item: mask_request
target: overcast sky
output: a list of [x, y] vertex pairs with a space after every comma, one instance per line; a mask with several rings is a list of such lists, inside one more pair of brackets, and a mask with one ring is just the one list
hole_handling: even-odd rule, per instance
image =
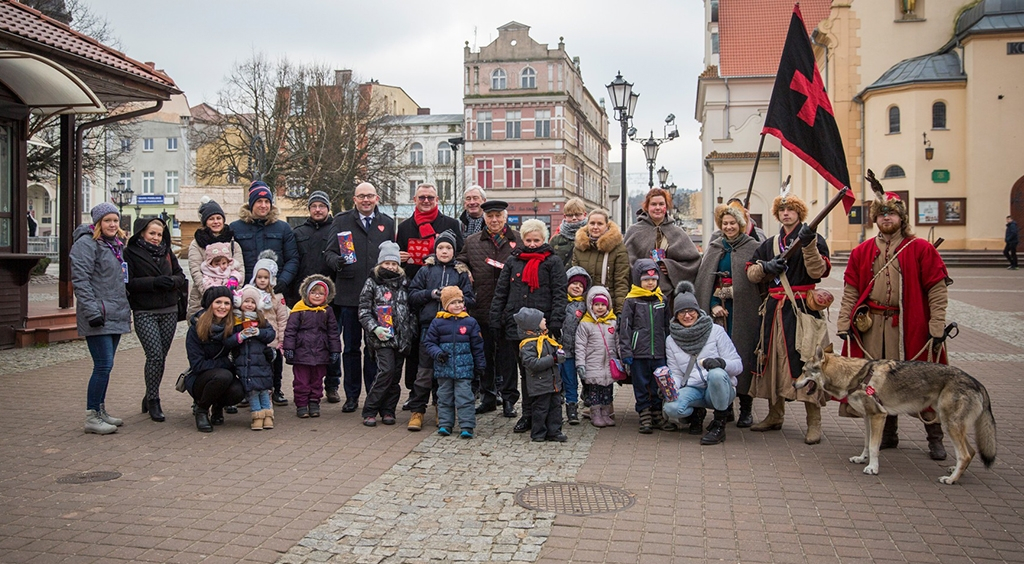
[[[107, 18], [126, 55], [140, 61], [153, 61], [176, 81], [192, 106], [204, 101], [214, 102], [233, 63], [247, 59], [255, 50], [297, 61], [315, 61], [353, 70], [355, 77], [402, 87], [421, 107], [429, 107], [434, 114], [462, 112], [463, 45], [482, 47], [497, 37], [497, 28], [513, 20], [531, 27], [530, 37], [553, 48], [563, 36], [568, 55], [580, 58], [584, 83], [596, 99], [605, 98], [610, 108], [606, 87], [619, 70], [640, 95], [633, 123], [645, 139], [653, 128], [656, 137], [663, 137], [664, 118], [674, 113], [681, 137], [661, 147], [657, 164], [670, 170], [670, 180], [682, 188], [697, 189], [700, 185], [701, 160], [698, 123], [694, 119], [696, 80], [703, 67], [703, 3], [699, 0], [635, 0], [631, 2], [600, 0], [555, 0], [410, 2], [394, 0], [203, 0], [146, 1], [132, 0], [85, 0], [98, 15]], [[627, 163], [629, 173], [644, 173], [646, 165], [640, 144], [630, 142]], [[610, 123], [610, 161], [621, 159], [620, 130], [617, 122]]]

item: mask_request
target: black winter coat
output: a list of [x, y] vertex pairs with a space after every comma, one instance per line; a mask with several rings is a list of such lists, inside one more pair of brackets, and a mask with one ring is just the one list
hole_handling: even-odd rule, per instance
[[194, 398], [193, 387], [197, 375], [213, 369], [226, 369], [234, 372], [234, 367], [229, 354], [229, 349], [222, 340], [224, 326], [213, 324], [210, 329], [211, 336], [209, 340], [205, 341], [200, 340], [195, 325], [197, 320], [205, 310], [201, 310], [189, 320], [189, 327], [186, 337], [186, 352], [189, 363], [189, 374], [186, 378], [186, 389]]
[[518, 232], [506, 225], [504, 235], [507, 241], [502, 247], [498, 248], [491, 237], [486, 231], [468, 236], [463, 249], [457, 257], [459, 261], [467, 265], [472, 275], [476, 304], [472, 307], [467, 307], [467, 311], [482, 325], [487, 325], [489, 321], [491, 304], [496, 286], [501, 273], [501, 268], [490, 263], [488, 259], [496, 263], [504, 264], [514, 249], [522, 246], [522, 241]]
[[[504, 328], [507, 340], [519, 341], [518, 331], [513, 315], [523, 307], [528, 307], [537, 309], [544, 313], [549, 331], [560, 330], [564, 320], [567, 302], [567, 281], [564, 265], [547, 243], [535, 249], [527, 249], [521, 246], [513, 251], [510, 257], [506, 262], [496, 286], [490, 310], [489, 327], [494, 328]], [[523, 271], [527, 262], [519, 258], [522, 252], [553, 252], [541, 264], [539, 270], [539, 287], [531, 292], [528, 286], [522, 279]]]
[[[464, 243], [461, 225], [458, 219], [452, 218], [439, 212], [434, 221], [430, 224], [437, 235], [446, 230], [452, 230], [456, 238], [456, 255], [460, 252]], [[415, 222], [414, 217], [410, 217], [398, 225], [396, 241], [401, 251], [407, 252], [410, 239], [420, 239], [419, 228]], [[403, 267], [408, 277], [411, 281], [422, 266], [404, 262]]]
[[[374, 349], [388, 348], [397, 349], [401, 355], [407, 355], [418, 332], [419, 326], [409, 307], [407, 280], [404, 271], [393, 273], [378, 266], [372, 270], [359, 296], [359, 320], [364, 330], [366, 345]], [[377, 315], [378, 306], [391, 306], [392, 316], [392, 337], [386, 341], [381, 341], [373, 332], [381, 323]]]
[[[298, 270], [295, 280], [300, 281], [313, 274], [319, 274], [330, 277], [334, 277], [335, 271], [328, 265], [326, 252], [333, 238], [335, 244], [337, 244], [335, 232], [331, 229], [333, 218], [329, 216], [322, 222], [317, 222], [308, 217], [303, 224], [296, 227], [293, 230], [300, 259]], [[290, 305], [297, 303], [299, 296], [297, 285], [293, 284], [289, 289], [289, 294], [286, 296]]]
[[[375, 208], [374, 217], [368, 231], [364, 226], [357, 209], [350, 210], [336, 216], [328, 231], [329, 240], [325, 252], [326, 265], [333, 274], [337, 293], [334, 300], [334, 304], [345, 307], [358, 307], [360, 293], [372, 269], [378, 264], [379, 246], [383, 241], [393, 241], [395, 237], [395, 222], [389, 215], [380, 212], [379, 208]], [[337, 234], [348, 230], [352, 233], [357, 263], [347, 264], [341, 260]]]
[[239, 343], [237, 339], [244, 327], [237, 317], [234, 329], [234, 337], [224, 343], [231, 351], [236, 375], [241, 379], [245, 393], [272, 389], [274, 372], [272, 364], [267, 360], [264, 352], [276, 336], [275, 330], [270, 325], [260, 328], [258, 334]]
[[429, 325], [434, 319], [440, 308], [439, 298], [432, 297], [436, 289], [439, 295], [441, 289], [448, 286], [458, 286], [463, 293], [464, 302], [467, 310], [475, 305], [475, 297], [473, 287], [469, 277], [469, 270], [466, 265], [454, 259], [445, 265], [437, 262], [436, 256], [432, 255], [426, 259], [424, 265], [409, 284], [409, 302], [413, 311], [418, 313], [419, 323], [423, 326]]
[[[140, 246], [141, 233], [137, 233], [129, 239], [124, 251], [124, 258], [128, 265], [129, 280], [127, 286], [129, 303], [132, 311], [154, 311], [171, 307], [176, 307], [179, 295], [178, 291], [187, 287], [186, 278], [176, 257], [171, 253], [169, 245], [165, 245], [166, 253], [162, 258], [155, 258], [145, 249]], [[170, 289], [157, 289], [154, 285], [159, 276], [169, 276], [175, 285]], [[170, 232], [165, 223], [164, 228], [164, 241], [170, 241]]]

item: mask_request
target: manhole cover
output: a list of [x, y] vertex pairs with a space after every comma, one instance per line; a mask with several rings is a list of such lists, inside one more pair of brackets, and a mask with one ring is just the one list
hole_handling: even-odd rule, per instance
[[99, 471], [95, 472], [87, 472], [70, 474], [58, 478], [55, 482], [66, 484], [80, 484], [104, 481], [110, 481], [120, 478], [123, 474], [113, 471]]
[[623, 489], [597, 484], [575, 483], [552, 483], [525, 488], [515, 495], [516, 502], [525, 508], [541, 511], [549, 511], [561, 514], [574, 515], [589, 515], [621, 511], [634, 505], [636, 496]]

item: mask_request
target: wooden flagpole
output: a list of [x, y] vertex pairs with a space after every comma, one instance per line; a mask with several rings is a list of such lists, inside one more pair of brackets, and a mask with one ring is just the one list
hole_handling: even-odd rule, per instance
[[749, 183], [748, 188], [744, 202], [744, 208], [748, 210], [750, 209], [749, 202], [752, 192], [753, 185], [756, 175], [766, 133], [762, 132], [760, 136], [760, 139]]

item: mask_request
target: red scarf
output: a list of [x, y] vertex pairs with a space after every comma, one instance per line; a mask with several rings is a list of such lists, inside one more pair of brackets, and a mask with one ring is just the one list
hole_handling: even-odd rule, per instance
[[435, 207], [431, 212], [423, 213], [416, 209], [413, 216], [414, 221], [419, 229], [420, 237], [433, 239], [436, 233], [431, 223], [438, 217], [439, 212], [439, 208]]
[[539, 266], [546, 258], [552, 254], [551, 250], [538, 253], [528, 253], [524, 252], [519, 255], [519, 258], [526, 261], [522, 276], [523, 282], [527, 284], [531, 292], [539, 287]]

